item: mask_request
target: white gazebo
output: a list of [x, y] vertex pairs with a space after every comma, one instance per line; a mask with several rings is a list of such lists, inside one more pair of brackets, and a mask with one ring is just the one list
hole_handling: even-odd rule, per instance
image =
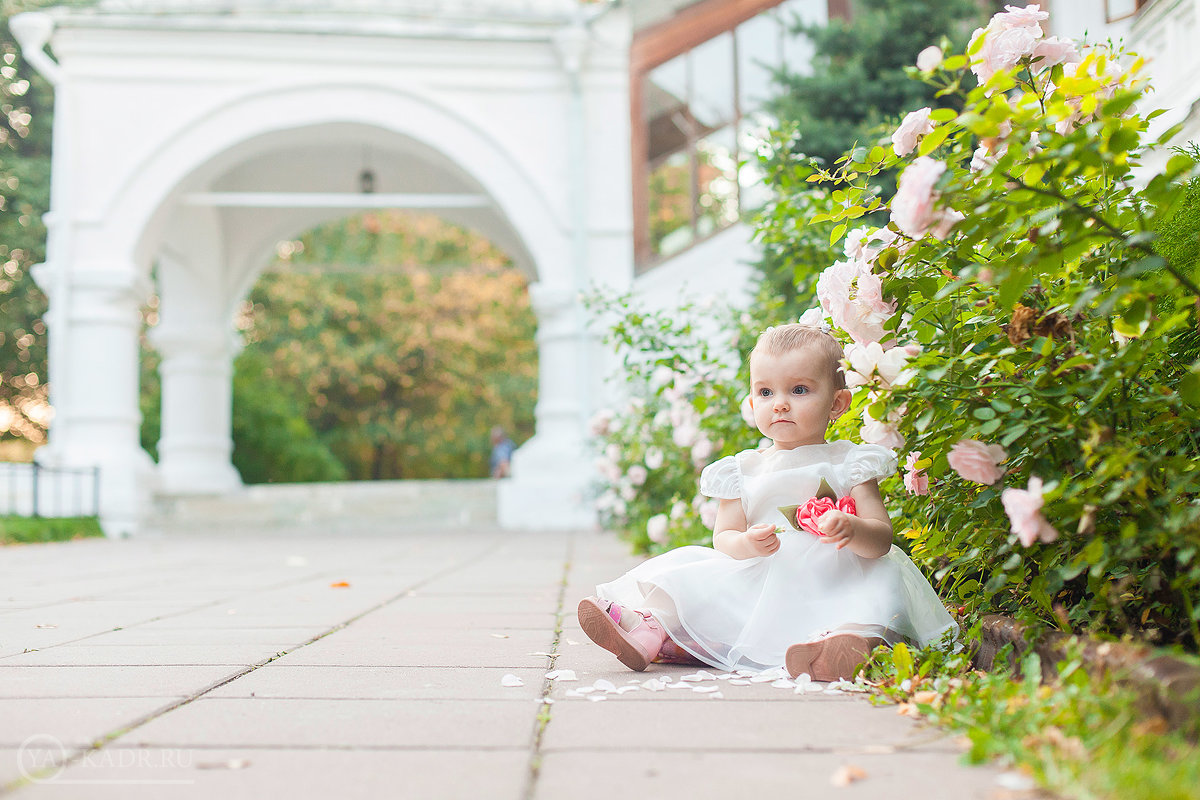
[[[51, 431], [37, 458], [46, 466], [101, 468], [101, 521], [110, 536], [136, 532], [156, 496], [222, 495], [242, 485], [231, 463], [231, 364], [239, 346], [233, 314], [280, 242], [322, 222], [371, 207], [427, 210], [471, 228], [505, 249], [529, 278], [540, 365], [535, 435], [514, 456], [513, 477], [499, 485], [498, 520], [508, 526], [563, 527], [590, 523], [593, 513], [583, 496], [592, 480], [585, 423], [608, 392], [603, 376], [612, 366], [581, 306], [580, 293], [595, 286], [637, 291], [653, 306], [675, 303], [688, 284], [730, 300], [744, 293], [755, 250], [739, 217], [762, 180], [752, 155], [760, 123], [749, 114], [764, 98], [776, 67], [808, 62], [808, 46], [786, 33], [795, 14], [816, 22], [845, 11], [845, 0], [641, 0], [631, 3], [560, 0], [101, 0], [95, 5], [21, 14], [10, 21], [25, 57], [55, 85], [56, 104], [47, 259], [34, 273], [49, 299]], [[162, 356], [162, 423], [158, 465], [139, 447], [138, 387], [140, 307], [153, 292], [159, 294], [159, 322], [150, 337]], [[655, 194], [662, 185], [684, 186], [683, 194]]]
[[[633, 277], [629, 191], [628, 22], [619, 11], [568, 0], [496, 1], [357, 0], [336, 5], [308, 0], [104, 0], [94, 7], [23, 14], [11, 20], [26, 57], [56, 85], [56, 113], [47, 259], [35, 275], [49, 299], [51, 401], [56, 413], [40, 461], [49, 465], [102, 467], [101, 518], [109, 535], [135, 532], [154, 494], [212, 494], [236, 490], [241, 482], [231, 463], [231, 364], [238, 347], [232, 315], [282, 240], [332, 218], [373, 207], [427, 209], [476, 230], [506, 250], [530, 279], [541, 371], [535, 437], [521, 448], [500, 497], [502, 522], [562, 526], [587, 521], [579, 495], [590, 479], [583, 434], [603, 377], [595, 335], [587, 330], [578, 294], [593, 284], [628, 287]], [[162, 355], [162, 431], [157, 466], [139, 446], [138, 384], [140, 307], [154, 290], [160, 295], [160, 321], [150, 335]]]

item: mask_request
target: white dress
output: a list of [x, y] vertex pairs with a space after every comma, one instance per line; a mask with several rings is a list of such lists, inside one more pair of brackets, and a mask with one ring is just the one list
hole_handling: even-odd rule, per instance
[[882, 446], [836, 441], [767, 453], [750, 450], [720, 459], [702, 470], [700, 492], [712, 498], [740, 499], [748, 524], [767, 523], [784, 526], [780, 549], [768, 556], [739, 560], [706, 546], [684, 546], [648, 560], [616, 580], [597, 587], [598, 597], [652, 613], [676, 643], [706, 664], [728, 670], [741, 669], [762, 670], [782, 665], [787, 647], [842, 631], [880, 637], [890, 644], [902, 641], [925, 645], [958, 628], [926, 579], [903, 551], [893, 545], [884, 557], [871, 560], [824, 542], [817, 535], [789, 528], [779, 507], [800, 505], [816, 495], [823, 477], [840, 498], [858, 484], [890, 475], [896, 470], [896, 455]]

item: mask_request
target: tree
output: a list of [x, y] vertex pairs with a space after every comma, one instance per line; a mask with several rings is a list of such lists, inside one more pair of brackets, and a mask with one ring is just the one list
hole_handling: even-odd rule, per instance
[[[264, 377], [290, 385], [308, 404], [308, 421], [355, 479], [487, 476], [490, 427], [502, 424], [518, 442], [532, 434], [537, 372], [534, 318], [529, 308], [525, 280], [488, 241], [433, 217], [391, 212], [365, 215], [318, 228], [282, 249], [287, 258], [258, 282], [249, 297], [246, 318], [247, 349], [263, 352], [271, 363]], [[331, 275], [312, 266], [339, 264], [342, 270]]]
[[43, 318], [48, 302], [31, 277], [30, 268], [43, 259], [46, 233], [41, 217], [49, 209], [50, 161], [53, 99], [51, 86], [25, 62], [6, 22], [11, 16], [49, 3], [5, 0], [0, 28], [0, 317], [5, 321], [0, 330], [0, 438], [18, 438], [37, 443], [44, 440], [47, 419], [46, 326]]
[[948, 103], [938, 99], [934, 88], [909, 79], [905, 72], [924, 48], [945, 38], [955, 49], [964, 46], [972, 30], [986, 19], [988, 7], [999, 3], [974, 0], [856, 0], [850, 20], [832, 20], [825, 26], [798, 24], [795, 30], [812, 40], [815, 50], [811, 74], [792, 73], [779, 76], [783, 91], [769, 108], [785, 127], [792, 122], [800, 135], [799, 150], [830, 165], [856, 143], [873, 143], [885, 124], [914, 109]]

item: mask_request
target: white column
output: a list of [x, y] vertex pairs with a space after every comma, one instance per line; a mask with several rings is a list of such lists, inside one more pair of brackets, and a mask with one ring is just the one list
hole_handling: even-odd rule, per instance
[[161, 433], [158, 445], [159, 465], [159, 492], [169, 495], [224, 493], [241, 487], [240, 477], [232, 464], [232, 361], [239, 348], [231, 330], [224, 326], [177, 328], [165, 324], [152, 331], [151, 341], [162, 356], [160, 374], [162, 390]]
[[512, 478], [501, 481], [498, 491], [498, 519], [503, 527], [547, 529], [590, 527], [594, 522], [594, 510], [586, 495], [593, 473], [584, 442], [585, 410], [581, 405], [580, 387], [588, 378], [583, 373], [585, 347], [578, 321], [583, 311], [574, 291], [534, 284], [530, 288], [531, 305], [538, 319], [539, 378], [538, 401], [535, 411], [536, 435], [514, 453]]
[[149, 505], [154, 479], [154, 463], [140, 446], [139, 377], [140, 305], [148, 295], [148, 284], [130, 261], [94, 262], [73, 264], [66, 281], [70, 292], [55, 291], [63, 264], [44, 265], [38, 274], [39, 285], [49, 289], [50, 309], [47, 319], [50, 340], [58, 337], [49, 366], [53, 392], [54, 413], [50, 446], [38, 450], [38, 460], [45, 465], [75, 468], [100, 467], [100, 519], [106, 535], [119, 536], [135, 533]]

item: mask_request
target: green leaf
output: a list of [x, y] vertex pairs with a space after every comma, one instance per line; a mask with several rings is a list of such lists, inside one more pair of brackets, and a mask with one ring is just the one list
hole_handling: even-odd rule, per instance
[[957, 115], [954, 109], [948, 108], [937, 108], [932, 111], [929, 118], [936, 122], [947, 122], [956, 119]]
[[919, 155], [924, 156], [929, 154], [935, 150], [944, 142], [951, 131], [952, 126], [945, 124], [933, 129], [935, 130], [923, 138], [918, 149]]
[[910, 650], [904, 642], [897, 642], [893, 647], [893, 661], [898, 680], [901, 681], [911, 678], [913, 674], [914, 661]]
[[834, 227], [834, 228], [831, 232], [829, 242], [831, 246], [841, 238], [845, 233], [847, 229], [847, 224], [843, 222]]
[[1194, 408], [1200, 408], [1200, 371], [1199, 373], [1195, 364], [1192, 369], [1183, 375], [1179, 383], [1178, 391], [1181, 398], [1186, 403]]

